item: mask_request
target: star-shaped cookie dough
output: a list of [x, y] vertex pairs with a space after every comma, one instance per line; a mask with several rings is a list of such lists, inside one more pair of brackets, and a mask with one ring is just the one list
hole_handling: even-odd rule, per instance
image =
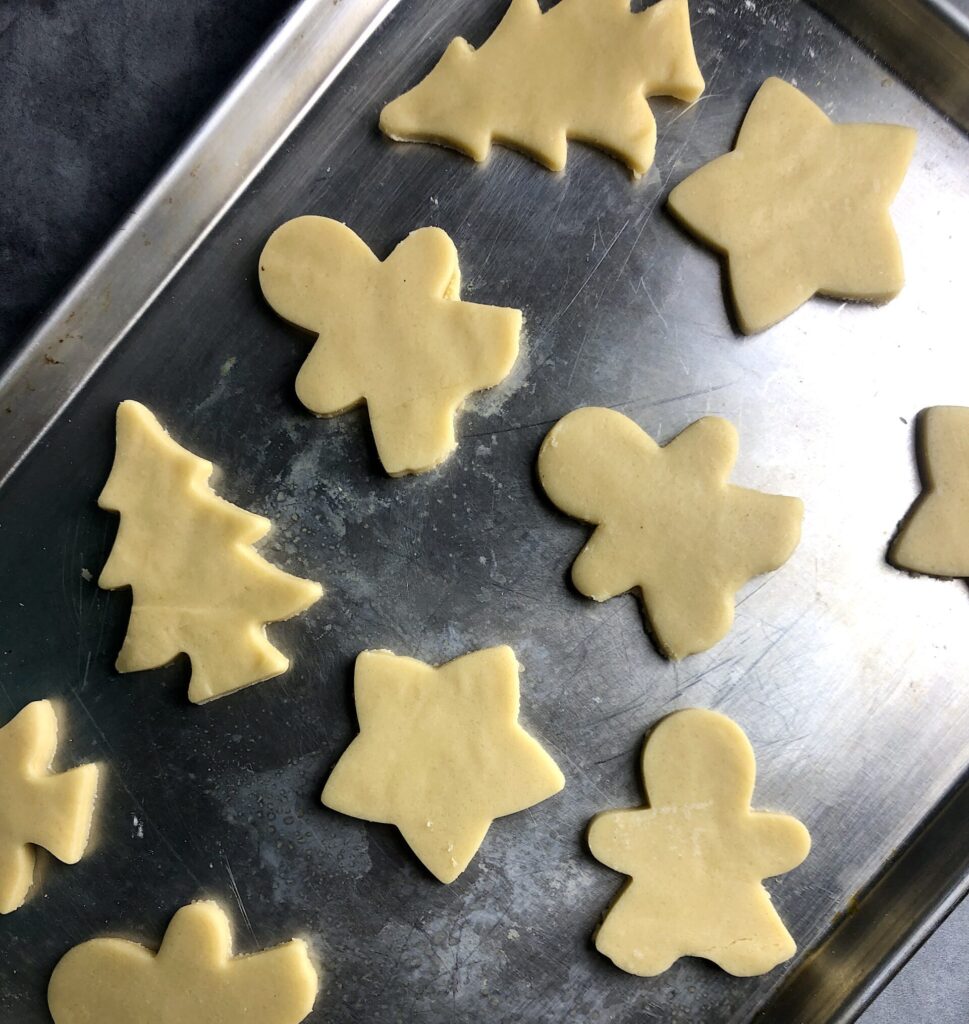
[[61, 773], [52, 772], [51, 767], [57, 747], [57, 717], [53, 706], [47, 699], [28, 704], [17, 716], [0, 729], [0, 915], [12, 912], [24, 904], [32, 882], [35, 863], [34, 845], [43, 847], [64, 863], [73, 864], [80, 860], [87, 845], [93, 815], [98, 779], [98, 766], [86, 764]]
[[260, 256], [260, 283], [267, 301], [283, 318], [320, 336], [295, 380], [299, 400], [317, 415], [334, 415], [366, 402], [378, 454], [385, 469], [393, 476], [423, 472], [441, 463], [455, 449], [454, 417], [470, 393], [496, 385], [506, 377], [517, 358], [522, 317], [519, 310], [462, 302], [457, 251], [448, 236], [437, 227], [415, 230], [382, 263], [355, 233], [335, 220], [306, 215], [287, 222], [273, 233]]
[[908, 127], [877, 124], [835, 124], [798, 89], [774, 77], [762, 84], [745, 117], [734, 150], [701, 168], [676, 187], [669, 196], [669, 207], [684, 226], [727, 258], [728, 273], [739, 327], [748, 334], [764, 330], [790, 314], [814, 294], [880, 303], [896, 296], [904, 281], [901, 253], [888, 209], [902, 182], [914, 150], [916, 133]]
[[322, 803], [337, 811], [366, 820], [394, 824], [427, 869], [441, 881], [449, 884], [466, 868], [480, 846], [493, 820], [533, 806], [562, 790], [565, 781], [555, 762], [519, 724], [519, 669], [514, 652], [507, 645], [472, 652], [437, 668], [387, 651], [365, 651], [356, 660], [354, 688], [360, 731], [337, 763], [323, 790]]
[[573, 565], [572, 578], [577, 590], [599, 602], [638, 588], [658, 645], [672, 659], [705, 650], [721, 639], [733, 625], [735, 592], [754, 576], [779, 568], [790, 556], [799, 541], [804, 507], [800, 499], [767, 494], [731, 485], [727, 481], [737, 456], [738, 440], [735, 428], [726, 420], [708, 416], [693, 423], [665, 447], [659, 447], [636, 423], [614, 410], [590, 407], [571, 412], [554, 426], [543, 443], [538, 462], [540, 481], [551, 500], [566, 513], [597, 527]]
[[919, 573], [948, 578], [969, 578], [969, 407], [941, 406], [924, 409], [918, 418], [919, 458], [923, 491], [904, 520], [890, 548], [889, 559], [897, 567]]
[[383, 108], [380, 119], [381, 130], [397, 141], [431, 141], [457, 149], [480, 162], [488, 156], [492, 142], [520, 149], [554, 172], [565, 168], [568, 138], [588, 143], [625, 162], [637, 178], [653, 164], [657, 128], [646, 97], [666, 94], [691, 103], [699, 97], [705, 85], [695, 58], [686, 0], [660, 0], [643, 11], [630, 11], [630, 0], [560, 0], [544, 13], [537, 0], [514, 0], [493, 35], [477, 49], [460, 37], [451, 42], [438, 64], [422, 82]]
[[56, 1024], [242, 1024], [298, 1024], [311, 1012], [318, 989], [318, 979], [304, 941], [295, 939], [266, 951], [233, 958], [229, 921], [224, 911], [213, 901], [202, 901], [180, 908], [171, 921], [157, 954], [136, 943], [116, 938], [101, 938], [88, 941], [70, 950], [56, 966], [48, 988], [49, 1009]]
[[761, 880], [794, 870], [810, 851], [810, 837], [802, 823], [787, 815], [750, 811], [755, 777], [755, 756], [743, 731], [729, 718], [709, 710], [691, 709], [671, 714], [652, 731], [643, 750], [642, 771], [650, 808], [605, 812], [593, 819], [588, 835], [591, 852], [601, 862], [631, 878], [609, 909], [595, 936], [596, 947], [624, 971], [647, 977], [664, 972], [681, 956], [704, 957], [732, 974], [744, 977], [765, 973], [797, 951]]

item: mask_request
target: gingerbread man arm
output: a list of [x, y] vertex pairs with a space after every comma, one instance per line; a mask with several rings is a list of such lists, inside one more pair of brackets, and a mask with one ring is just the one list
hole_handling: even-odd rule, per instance
[[756, 864], [762, 878], [769, 878], [789, 872], [800, 865], [810, 853], [811, 841], [807, 828], [797, 819], [789, 815], [765, 812], [752, 812], [747, 828], [747, 842], [752, 863]]

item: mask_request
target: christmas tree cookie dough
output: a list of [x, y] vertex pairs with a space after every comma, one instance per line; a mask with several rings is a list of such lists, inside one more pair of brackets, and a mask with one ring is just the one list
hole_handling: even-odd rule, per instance
[[423, 81], [382, 109], [380, 128], [394, 140], [435, 142], [459, 150], [479, 162], [487, 157], [492, 142], [517, 148], [555, 172], [565, 168], [568, 138], [595, 146], [627, 164], [636, 177], [646, 172], [654, 160], [656, 125], [647, 101], [648, 96], [667, 95], [693, 103], [705, 86], [695, 59], [686, 0], [661, 0], [640, 13], [630, 11], [630, 0], [561, 0], [543, 14], [537, 0], [514, 0], [492, 36], [477, 50], [460, 37], [453, 40], [436, 66]]
[[642, 770], [649, 808], [604, 812], [593, 819], [588, 836], [592, 855], [609, 867], [631, 878], [609, 909], [595, 935], [596, 948], [627, 973], [650, 977], [666, 971], [681, 956], [705, 957], [733, 975], [745, 977], [765, 973], [794, 954], [796, 945], [773, 907], [761, 880], [794, 870], [811, 849], [809, 833], [799, 821], [786, 815], [750, 811], [755, 777], [754, 754], [743, 731], [727, 717], [709, 710], [691, 709], [671, 714], [651, 732], [643, 753]]
[[192, 661], [189, 699], [198, 704], [282, 673], [290, 666], [287, 658], [267, 641], [264, 624], [287, 619], [310, 607], [324, 593], [320, 584], [289, 575], [265, 561], [251, 546], [271, 529], [270, 521], [220, 499], [207, 484], [214, 466], [184, 449], [171, 439], [145, 405], [125, 400], [117, 410], [117, 447], [113, 468], [99, 499], [99, 506], [122, 514], [116, 541], [98, 582], [103, 589], [132, 586], [133, 604], [126, 637], [116, 664], [118, 671], [129, 672], [163, 666], [184, 651]]
[[671, 659], [709, 649], [731, 629], [735, 594], [751, 577], [777, 569], [790, 557], [799, 540], [804, 507], [799, 499], [766, 494], [732, 485], [726, 482], [737, 456], [738, 440], [735, 428], [726, 420], [708, 416], [692, 424], [665, 447], [658, 446], [634, 421], [608, 408], [582, 408], [567, 415], [552, 428], [541, 447], [538, 463], [541, 484], [552, 501], [565, 513], [597, 527], [572, 567], [572, 579], [579, 592], [600, 602], [638, 588], [657, 643]]
[[379, 457], [386, 471], [393, 476], [423, 472], [441, 463], [455, 449], [454, 417], [470, 393], [495, 386], [508, 375], [517, 357], [522, 318], [519, 310], [462, 302], [457, 252], [449, 237], [438, 228], [423, 228], [410, 234], [382, 263], [352, 230], [327, 217], [304, 216], [285, 223], [272, 234], [260, 256], [260, 283], [266, 300], [281, 317], [320, 336], [295, 381], [299, 400], [315, 414], [329, 416], [366, 402]]
[[565, 781], [555, 762], [519, 724], [519, 669], [514, 653], [507, 645], [472, 652], [437, 668], [387, 651], [366, 651], [357, 656], [354, 687], [360, 731], [337, 763], [324, 788], [321, 801], [331, 809], [366, 820], [394, 824], [428, 870], [445, 884], [454, 880], [470, 863], [495, 818], [529, 808], [562, 790]]
[[0, 730], [0, 914], [11, 913], [25, 902], [32, 882], [35, 864], [34, 846], [43, 847], [64, 863], [73, 864], [81, 859], [88, 842], [98, 784], [98, 767], [94, 764], [86, 764], [58, 774], [51, 770], [58, 739], [57, 719], [53, 705], [46, 699], [28, 705]]
[[304, 941], [295, 939], [267, 951], [234, 958], [228, 918], [215, 902], [195, 902], [179, 910], [171, 921], [157, 954], [134, 942], [113, 938], [93, 939], [71, 949], [56, 966], [48, 988], [49, 1008], [55, 1024], [238, 1024], [298, 1024], [311, 1012], [318, 990], [318, 980]]
[[969, 407], [941, 406], [924, 409], [918, 418], [919, 457], [923, 491], [904, 520], [890, 548], [889, 560], [899, 568], [940, 577], [969, 577]]
[[790, 314], [815, 294], [878, 303], [897, 295], [904, 282], [902, 257], [888, 209], [903, 180], [915, 146], [915, 131], [906, 127], [876, 124], [835, 124], [800, 91], [775, 77], [763, 83], [746, 115], [734, 150], [698, 170], [672, 190], [668, 206], [687, 229], [725, 256], [736, 315], [743, 333], [761, 332]]

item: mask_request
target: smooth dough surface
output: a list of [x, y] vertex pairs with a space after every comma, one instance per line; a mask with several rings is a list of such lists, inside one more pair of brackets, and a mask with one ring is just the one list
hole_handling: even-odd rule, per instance
[[318, 979], [304, 941], [295, 939], [270, 950], [233, 958], [230, 928], [226, 915], [216, 903], [204, 900], [181, 908], [172, 919], [157, 954], [137, 943], [115, 938], [93, 939], [71, 949], [56, 966], [48, 988], [48, 1002], [55, 1024], [299, 1024], [311, 1012], [318, 989]]
[[694, 422], [663, 448], [657, 445], [636, 423], [614, 410], [590, 407], [571, 412], [554, 426], [543, 443], [538, 460], [540, 482], [552, 501], [565, 512], [597, 527], [572, 567], [572, 580], [579, 591], [599, 602], [638, 588], [657, 643], [671, 659], [706, 650], [725, 636], [733, 623], [735, 592], [754, 576], [779, 568], [791, 555], [800, 539], [803, 505], [800, 499], [767, 494], [731, 485], [727, 481], [737, 456], [738, 440], [735, 428], [725, 419], [710, 416]]
[[365, 651], [358, 656], [355, 669], [354, 692], [360, 731], [337, 763], [324, 788], [321, 801], [330, 808], [365, 820], [395, 824], [421, 862], [442, 882], [450, 883], [466, 868], [480, 846], [493, 820], [537, 804], [563, 789], [565, 779], [552, 758], [519, 724], [519, 667], [513, 651], [505, 645], [471, 653], [438, 667], [385, 651]]
[[671, 210], [689, 230], [725, 256], [737, 319], [743, 333], [756, 333], [783, 319], [816, 293], [839, 298], [880, 302], [894, 297], [904, 284], [902, 256], [888, 209], [902, 182], [914, 150], [916, 133], [908, 127], [876, 124], [835, 124], [802, 92], [778, 78], [768, 78], [758, 91], [744, 120], [734, 150], [705, 165], [672, 190], [668, 201]]
[[326, 217], [302, 216], [284, 224], [271, 235], [260, 257], [260, 283], [266, 300], [281, 317], [320, 336], [295, 381], [299, 400], [317, 415], [335, 415], [365, 401], [380, 461], [391, 476], [423, 472], [441, 463], [455, 449], [454, 417], [470, 393], [495, 386], [508, 375], [518, 355], [522, 316], [519, 310], [461, 301], [457, 251], [449, 237], [437, 227], [413, 231], [382, 263], [348, 227]]
[[519, 149], [550, 169], [560, 171], [566, 164], [568, 138], [590, 144], [625, 162], [637, 177], [650, 168], [654, 156], [657, 127], [645, 97], [665, 94], [691, 103], [699, 97], [705, 85], [695, 59], [686, 0], [662, 0], [642, 12], [631, 13], [629, 0], [561, 0], [543, 14], [537, 0], [513, 0], [505, 16], [490, 38], [477, 50], [460, 37], [453, 40], [434, 69], [421, 83], [383, 108], [380, 119], [381, 130], [397, 141], [428, 141], [450, 146], [481, 162], [488, 155], [492, 141]]
[[902, 524], [890, 549], [889, 560], [898, 567], [916, 572], [943, 577], [969, 578], [969, 407], [939, 406], [923, 410], [918, 419], [919, 459], [923, 490]]
[[117, 410], [117, 447], [112, 471], [99, 499], [99, 506], [122, 514], [117, 538], [98, 582], [103, 589], [132, 586], [133, 604], [126, 637], [116, 663], [118, 671], [127, 672], [163, 666], [184, 651], [192, 661], [189, 699], [198, 704], [279, 674], [289, 668], [289, 660], [267, 641], [264, 624], [291, 618], [322, 597], [321, 585], [288, 574], [268, 563], [250, 546], [270, 531], [270, 520], [243, 510], [218, 497], [207, 484], [214, 467], [172, 441], [146, 406], [127, 400]]
[[596, 947], [624, 971], [646, 977], [664, 972], [682, 955], [707, 958], [736, 977], [762, 974], [793, 955], [797, 948], [760, 882], [798, 867], [810, 850], [810, 835], [799, 821], [786, 815], [750, 811], [755, 777], [755, 756], [743, 731], [729, 718], [708, 710], [690, 709], [667, 716], [648, 736], [641, 763], [649, 807], [606, 812], [594, 818], [589, 831], [590, 850], [599, 861], [631, 878], [608, 911], [595, 936]]
[[34, 845], [43, 847], [64, 863], [73, 864], [81, 859], [88, 842], [98, 784], [98, 766], [87, 764], [56, 774], [51, 769], [57, 746], [57, 719], [53, 705], [46, 699], [27, 704], [13, 719], [0, 729], [0, 915], [12, 912], [25, 903], [33, 878], [35, 859]]

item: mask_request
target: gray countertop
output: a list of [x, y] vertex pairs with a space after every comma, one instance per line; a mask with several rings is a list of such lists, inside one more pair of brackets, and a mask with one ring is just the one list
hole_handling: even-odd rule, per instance
[[[14, 351], [31, 327], [116, 226], [122, 216], [291, 5], [290, 0], [165, 0], [120, 0], [109, 6], [89, 0], [20, 2], [8, 0], [0, 5], [0, 134], [4, 156], [0, 164], [0, 238], [0, 364]], [[969, 1011], [969, 903], [960, 906], [865, 1013], [864, 1024], [931, 1021], [935, 1024], [963, 1024]]]

